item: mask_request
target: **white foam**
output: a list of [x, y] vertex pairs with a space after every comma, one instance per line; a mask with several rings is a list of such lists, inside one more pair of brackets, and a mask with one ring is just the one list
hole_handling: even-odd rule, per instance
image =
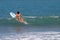
[[0, 40], [60, 40], [60, 32], [25, 32], [27, 33], [18, 34], [14, 33], [16, 34], [10, 34], [8, 35], [9, 34], [5, 35], [7, 34], [4, 35], [0, 35]]
[[30, 18], [36, 18], [38, 16], [25, 16], [23, 17]]

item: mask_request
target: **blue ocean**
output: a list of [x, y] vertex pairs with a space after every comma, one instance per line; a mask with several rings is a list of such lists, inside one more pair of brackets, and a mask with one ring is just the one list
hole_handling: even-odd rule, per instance
[[[0, 40], [60, 40], [60, 0], [0, 0]], [[17, 11], [21, 12], [22, 16], [24, 19], [24, 20], [28, 22], [28, 24], [21, 23], [16, 20], [16, 19], [11, 17], [9, 13], [12, 12], [14, 12], [16, 15]]]

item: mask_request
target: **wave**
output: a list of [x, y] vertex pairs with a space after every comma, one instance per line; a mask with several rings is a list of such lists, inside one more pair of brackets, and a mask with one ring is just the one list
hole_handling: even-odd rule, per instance
[[13, 33], [3, 34], [5, 35], [0, 34], [1, 37], [0, 38], [1, 40], [5, 39], [3, 40], [55, 40], [53, 39], [58, 40], [60, 40], [60, 32], [26, 32], [24, 33], [20, 34], [22, 33], [16, 34], [18, 33]]
[[[60, 17], [58, 16], [23, 16], [23, 17], [29, 24], [30, 25], [52, 25], [50, 24], [54, 25], [52, 24], [58, 24], [59, 26], [60, 22]], [[12, 18], [0, 18], [0, 25], [14, 25], [18, 24], [21, 25], [25, 25], [23, 23], [19, 23], [16, 19]]]

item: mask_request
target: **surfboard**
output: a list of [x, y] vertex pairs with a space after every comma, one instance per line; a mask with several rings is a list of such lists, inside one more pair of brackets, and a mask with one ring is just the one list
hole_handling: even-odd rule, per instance
[[[10, 12], [10, 16], [13, 18], [16, 18], [16, 14], [12, 12]], [[20, 23], [28, 24], [26, 21], [24, 21]]]
[[12, 18], [16, 18], [16, 15], [12, 12], [10, 12], [10, 15]]

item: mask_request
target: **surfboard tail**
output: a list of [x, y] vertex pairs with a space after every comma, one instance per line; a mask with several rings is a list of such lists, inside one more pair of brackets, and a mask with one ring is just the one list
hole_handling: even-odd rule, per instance
[[27, 24], [29, 24], [25, 21], [22, 23]]

